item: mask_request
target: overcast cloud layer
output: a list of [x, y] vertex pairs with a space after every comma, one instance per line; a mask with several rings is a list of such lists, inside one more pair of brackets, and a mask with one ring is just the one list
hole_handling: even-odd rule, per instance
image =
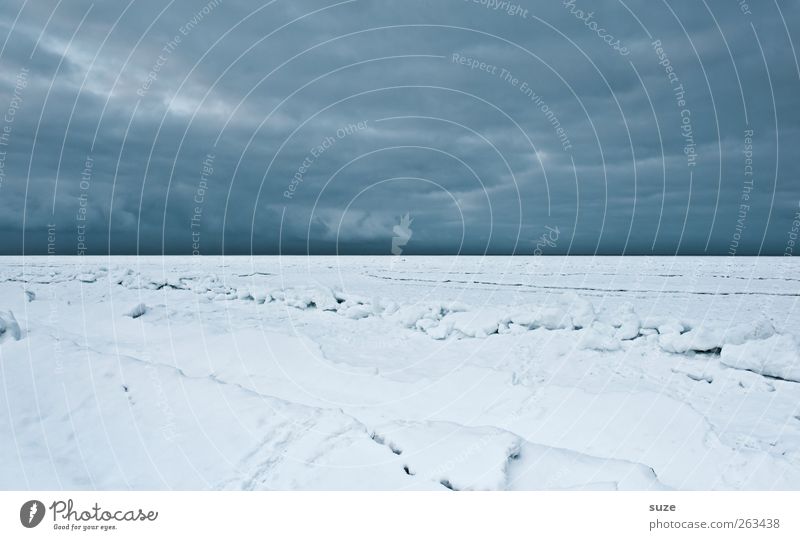
[[0, 6], [0, 109], [0, 254], [204, 253], [464, 253], [793, 254], [800, 189], [800, 70], [795, 52], [800, 46], [800, 2], [767, 0], [742, 8], [736, 0], [589, 0], [508, 3], [491, 0], [355, 1], [96, 1], [4, 0]]

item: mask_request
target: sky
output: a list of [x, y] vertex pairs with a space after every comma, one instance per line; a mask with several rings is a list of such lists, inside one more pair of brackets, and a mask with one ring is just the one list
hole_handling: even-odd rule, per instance
[[800, 221], [800, 66], [800, 2], [780, 0], [744, 3], [732, 0], [533, 0], [303, 1], [3, 0], [0, 13], [0, 254], [102, 255], [107, 254], [466, 254], [793, 255]]

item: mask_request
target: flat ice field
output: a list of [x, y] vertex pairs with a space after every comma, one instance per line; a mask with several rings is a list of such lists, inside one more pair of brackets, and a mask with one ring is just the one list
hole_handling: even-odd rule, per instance
[[0, 258], [0, 489], [604, 489], [800, 489], [800, 274], [790, 258], [392, 257], [160, 257], [62, 258]]

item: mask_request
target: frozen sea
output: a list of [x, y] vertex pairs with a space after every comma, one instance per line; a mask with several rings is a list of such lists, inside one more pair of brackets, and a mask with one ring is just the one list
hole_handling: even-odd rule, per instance
[[0, 489], [370, 489], [389, 490], [708, 489], [741, 490], [800, 489], [800, 273], [792, 258], [570, 257], [5, 257], [0, 264]]

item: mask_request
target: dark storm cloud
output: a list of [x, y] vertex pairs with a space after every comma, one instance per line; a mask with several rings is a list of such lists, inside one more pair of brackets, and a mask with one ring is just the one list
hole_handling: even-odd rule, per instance
[[2, 80], [0, 106], [4, 115], [0, 196], [0, 252], [5, 253], [239, 253], [388, 253], [406, 212], [412, 220], [403, 253], [531, 253], [547, 227], [559, 229], [559, 239], [545, 253], [784, 253], [800, 199], [796, 149], [800, 141], [800, 72], [794, 52], [800, 9], [795, 2], [753, 3], [746, 14], [735, 1], [494, 2], [489, 0], [306, 2], [178, 1], [168, 3], [136, 0], [129, 2], [4, 2], [0, 10]]

